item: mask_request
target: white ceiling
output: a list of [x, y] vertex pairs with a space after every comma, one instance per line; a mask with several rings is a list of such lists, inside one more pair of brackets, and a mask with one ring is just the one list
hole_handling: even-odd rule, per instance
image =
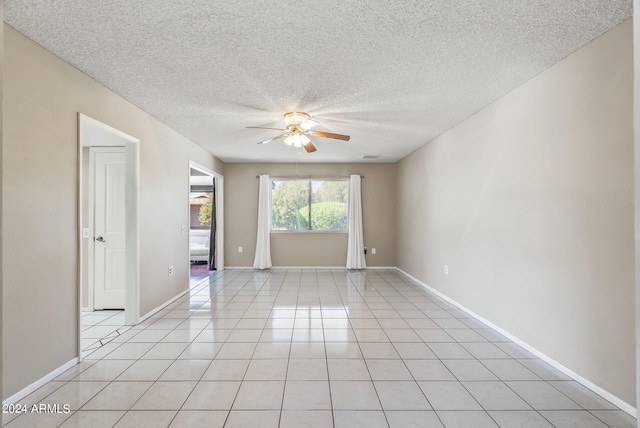
[[[377, 162], [397, 161], [632, 15], [632, 0], [481, 0], [469, 1], [437, 0], [367, 1], [355, 0], [297, 1], [289, 0], [254, 1], [160, 0], [4, 0], [4, 10], [7, 23], [226, 162], [360, 162], [363, 155], [381, 155]], [[319, 151], [311, 154], [287, 146], [281, 141], [259, 146], [255, 144], [279, 132], [244, 128], [248, 126], [283, 126], [282, 115], [288, 111], [306, 111], [321, 123], [315, 130], [352, 135], [349, 142], [311, 137]]]

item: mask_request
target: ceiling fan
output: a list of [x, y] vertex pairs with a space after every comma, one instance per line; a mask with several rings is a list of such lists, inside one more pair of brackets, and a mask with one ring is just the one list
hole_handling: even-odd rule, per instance
[[285, 128], [257, 127], [246, 127], [254, 129], [272, 129], [281, 131], [285, 131], [284, 133], [272, 138], [260, 142], [257, 144], [266, 144], [272, 141], [283, 139], [286, 144], [293, 147], [303, 147], [309, 154], [317, 150], [311, 141], [308, 135], [325, 138], [336, 139], [346, 141], [350, 141], [350, 136], [319, 131], [310, 130], [320, 123], [312, 119], [309, 114], [302, 112], [289, 112], [284, 114]]

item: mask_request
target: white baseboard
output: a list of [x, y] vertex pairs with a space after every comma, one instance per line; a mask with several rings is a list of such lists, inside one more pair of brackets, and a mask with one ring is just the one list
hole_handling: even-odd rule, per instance
[[38, 389], [50, 381], [54, 379], [78, 363], [79, 359], [76, 357], [39, 379], [6, 399], [2, 403], [3, 405], [14, 404]]
[[437, 290], [399, 268], [395, 268], [401, 273], [431, 292], [457, 307], [490, 327], [539, 358], [607, 400], [632, 416], [637, 418], [637, 409], [616, 396], [574, 372], [568, 368], [525, 342], [507, 331], [489, 321]]
[[190, 287], [189, 287], [182, 292], [157, 307], [146, 314], [140, 317], [138, 324], [141, 323], [156, 313], [186, 294], [190, 291]]

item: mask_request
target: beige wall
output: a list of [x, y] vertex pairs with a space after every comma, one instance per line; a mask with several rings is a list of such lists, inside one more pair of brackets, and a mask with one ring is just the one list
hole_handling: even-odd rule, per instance
[[[398, 266], [607, 391], [635, 407], [634, 266], [633, 225], [632, 26], [630, 19], [399, 162]], [[444, 265], [449, 265], [449, 274], [444, 276]]]
[[[280, 176], [321, 177], [348, 176], [353, 173], [365, 175], [362, 184], [363, 223], [365, 245], [369, 248], [376, 247], [377, 255], [367, 254], [367, 266], [396, 266], [396, 237], [395, 239], [397, 168], [395, 164], [244, 164], [226, 163], [225, 171], [225, 265], [230, 266], [252, 266], [254, 261], [257, 226], [258, 180], [255, 175], [266, 172], [275, 177]], [[346, 262], [347, 233], [327, 233], [301, 232], [299, 233], [271, 233], [271, 248], [273, 266], [344, 266]], [[243, 253], [238, 253], [238, 246], [243, 246]]]
[[[3, 398], [10, 396], [77, 356], [78, 292], [78, 193], [78, 158], [77, 113], [81, 112], [140, 139], [140, 187], [139, 200], [140, 228], [140, 315], [145, 314], [188, 288], [188, 180], [190, 159], [223, 174], [223, 164], [208, 153], [9, 27], [5, 26], [4, 128], [2, 197], [4, 206], [12, 208], [4, 211], [2, 251], [4, 258], [3, 285], [4, 383]], [[176, 266], [174, 276], [167, 277], [168, 265]], [[181, 225], [185, 225], [185, 233], [181, 234]]]

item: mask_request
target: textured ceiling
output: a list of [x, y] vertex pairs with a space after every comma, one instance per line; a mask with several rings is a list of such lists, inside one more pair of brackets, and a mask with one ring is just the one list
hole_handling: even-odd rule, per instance
[[[300, 1], [110, 0], [4, 0], [5, 22], [225, 161], [296, 162], [359, 162], [363, 155], [381, 155], [377, 162], [392, 162], [402, 158], [632, 15], [632, 0], [478, 0], [467, 2], [448, 0], [359, 1], [355, 0]], [[319, 151], [311, 154], [287, 146], [281, 141], [258, 146], [256, 142], [277, 135], [278, 131], [244, 129], [248, 126], [283, 126], [282, 115], [289, 110], [309, 112], [320, 124], [316, 130], [352, 135], [350, 142], [312, 138]]]

